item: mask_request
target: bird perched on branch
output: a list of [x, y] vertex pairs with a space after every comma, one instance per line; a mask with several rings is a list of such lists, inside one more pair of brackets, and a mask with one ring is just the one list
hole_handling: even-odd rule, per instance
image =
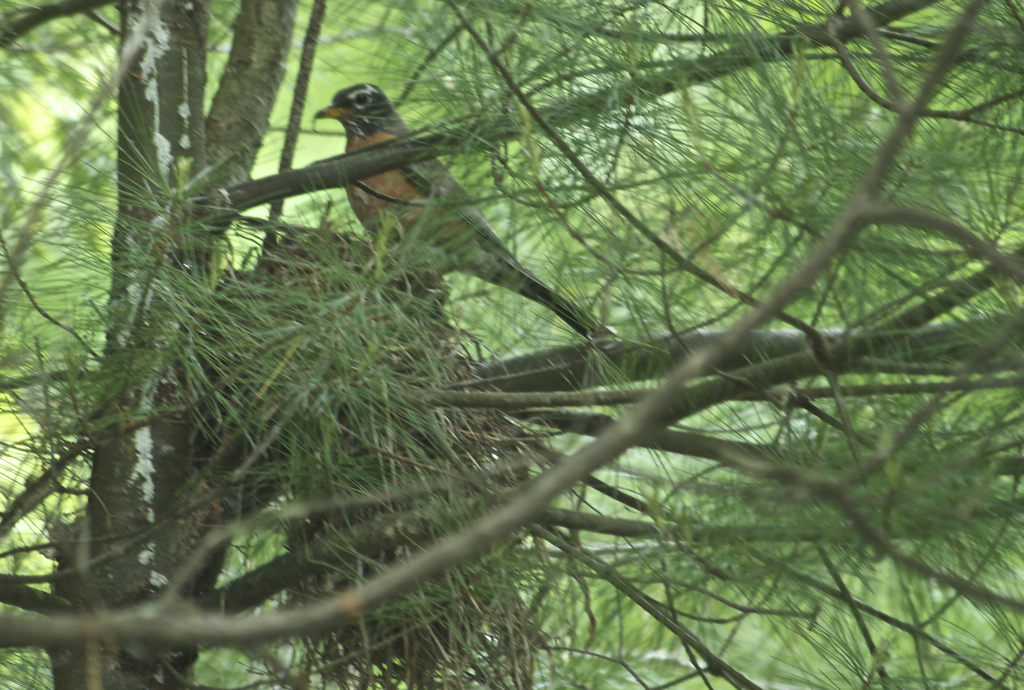
[[[346, 186], [348, 198], [357, 217], [371, 234], [376, 232], [389, 214], [399, 222], [402, 232], [419, 232], [432, 247], [439, 249], [444, 258], [444, 271], [457, 270], [518, 293], [549, 308], [584, 338], [594, 336], [595, 325], [591, 316], [541, 281], [518, 262], [509, 249], [504, 246], [484, 216], [442, 163], [434, 158], [370, 177]], [[383, 91], [372, 84], [359, 84], [337, 92], [330, 105], [320, 110], [314, 117], [337, 119], [343, 124], [348, 140], [346, 153], [400, 137], [410, 131]]]

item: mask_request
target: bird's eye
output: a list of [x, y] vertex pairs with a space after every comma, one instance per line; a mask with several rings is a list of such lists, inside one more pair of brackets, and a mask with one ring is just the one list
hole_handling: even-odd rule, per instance
[[364, 93], [360, 93], [355, 96], [354, 100], [357, 105], [365, 105], [370, 101], [368, 94]]

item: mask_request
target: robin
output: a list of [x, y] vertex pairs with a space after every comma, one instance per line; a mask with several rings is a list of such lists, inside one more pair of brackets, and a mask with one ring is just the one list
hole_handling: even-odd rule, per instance
[[[429, 236], [430, 244], [441, 250], [445, 271], [458, 270], [515, 292], [549, 308], [583, 337], [592, 337], [595, 327], [592, 318], [572, 302], [558, 294], [519, 263], [508, 248], [504, 246], [484, 216], [444, 165], [434, 158], [370, 177], [346, 186], [347, 195], [355, 214], [368, 231], [374, 232], [386, 216], [397, 218], [403, 231], [419, 231]], [[410, 131], [380, 87], [369, 84], [359, 84], [337, 92], [331, 104], [317, 112], [314, 118], [335, 118], [343, 124], [348, 139], [346, 153], [394, 139]]]

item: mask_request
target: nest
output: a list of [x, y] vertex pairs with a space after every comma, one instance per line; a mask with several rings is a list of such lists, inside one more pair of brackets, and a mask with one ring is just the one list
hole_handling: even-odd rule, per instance
[[[217, 454], [230, 430], [246, 424], [233, 457], [243, 458], [273, 426], [280, 432], [251, 474], [240, 509], [248, 512], [272, 500], [340, 498], [340, 507], [314, 516], [287, 534], [288, 549], [308, 548], [310, 544], [343, 544], [363, 526], [387, 523], [392, 516], [416, 516], [416, 529], [403, 530], [409, 519], [395, 519], [399, 536], [325, 559], [287, 594], [287, 604], [316, 599], [351, 586], [475, 520], [503, 493], [527, 477], [524, 459], [544, 451], [542, 439], [498, 411], [433, 408], [420, 403], [414, 391], [469, 379], [473, 362], [465, 352], [468, 336], [450, 324], [444, 310], [448, 290], [440, 276], [425, 270], [389, 275], [373, 246], [349, 235], [311, 232], [290, 233], [268, 247], [253, 270], [233, 275], [219, 290], [224, 313], [199, 328], [210, 342], [269, 342], [261, 355], [215, 347], [204, 368], [217, 394], [204, 410], [208, 454]], [[309, 672], [344, 688], [532, 688], [532, 660], [537, 641], [531, 603], [537, 559], [526, 543], [515, 543], [431, 582], [363, 618], [360, 623], [305, 640]], [[375, 502], [353, 500], [383, 493], [393, 493], [397, 498]]]

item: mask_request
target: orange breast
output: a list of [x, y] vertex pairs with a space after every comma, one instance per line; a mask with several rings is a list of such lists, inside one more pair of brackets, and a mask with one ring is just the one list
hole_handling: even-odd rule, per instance
[[[442, 205], [431, 204], [428, 237], [432, 244], [446, 249], [450, 254], [463, 257], [455, 261], [456, 266], [472, 261], [472, 255], [478, 250], [474, 231]], [[388, 210], [397, 215], [404, 229], [408, 229], [417, 223], [427, 210], [422, 206], [412, 206], [397, 204], [375, 196], [355, 185], [347, 185], [346, 190], [350, 203], [356, 216], [368, 231], [374, 232], [379, 212]], [[399, 168], [364, 179], [362, 183], [382, 196], [422, 203], [429, 201], [405, 176]], [[395, 139], [393, 135], [379, 132], [371, 136], [348, 141], [347, 152]]]
[[[419, 192], [405, 177], [401, 170], [395, 169], [365, 179], [361, 182], [382, 196], [409, 201], [423, 201], [426, 199]], [[415, 207], [401, 206], [372, 195], [354, 185], [349, 185], [346, 189], [349, 200], [357, 217], [365, 225], [384, 209], [391, 209], [402, 215], [407, 215]], [[346, 151], [351, 152], [372, 145], [395, 139], [394, 135], [379, 132], [359, 139], [349, 140]]]

